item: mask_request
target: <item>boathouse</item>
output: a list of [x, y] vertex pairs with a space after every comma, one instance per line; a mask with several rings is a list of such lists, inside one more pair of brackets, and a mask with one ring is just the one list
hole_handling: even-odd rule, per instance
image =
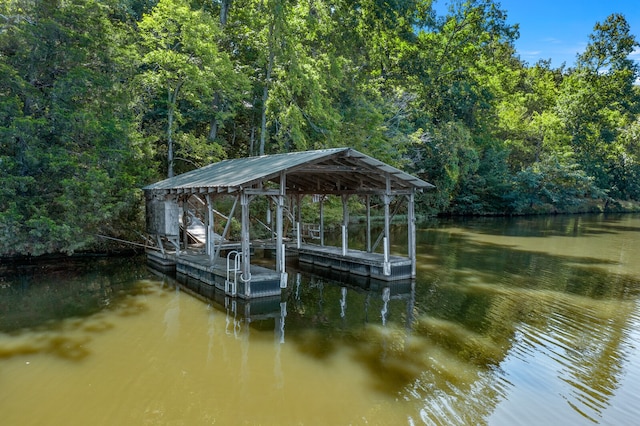
[[[297, 254], [300, 262], [339, 270], [386, 281], [409, 279], [416, 276], [415, 193], [434, 187], [427, 182], [350, 148], [328, 149], [225, 160], [146, 186], [147, 231], [155, 245], [146, 252], [150, 262], [164, 267], [175, 267], [177, 272], [224, 290], [229, 295], [247, 298], [277, 295], [287, 285], [286, 254]], [[348, 245], [349, 201], [350, 197], [360, 197], [366, 208], [366, 250], [355, 250]], [[325, 245], [324, 202], [329, 195], [342, 200], [341, 247]], [[391, 210], [392, 203], [406, 206], [408, 241], [407, 256], [391, 255], [390, 224], [394, 214]], [[373, 196], [384, 211], [384, 229], [374, 242], [371, 235], [371, 202]], [[301, 209], [303, 197], [312, 197], [319, 210], [319, 224], [302, 224]], [[258, 246], [275, 251], [273, 265], [252, 264], [252, 250]], [[230, 231], [238, 203], [240, 205], [239, 238], [230, 239]], [[252, 238], [251, 230], [256, 223], [269, 232], [268, 240]], [[267, 207], [260, 218], [251, 215], [250, 202]], [[226, 214], [218, 210], [223, 205], [229, 209]], [[199, 208], [203, 212], [200, 217], [193, 212]], [[193, 227], [194, 222], [200, 223], [200, 231]], [[293, 231], [285, 236], [285, 228]]]

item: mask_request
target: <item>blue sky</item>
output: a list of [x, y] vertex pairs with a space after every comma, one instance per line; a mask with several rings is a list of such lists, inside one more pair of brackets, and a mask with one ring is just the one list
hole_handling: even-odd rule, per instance
[[[521, 59], [532, 65], [540, 59], [552, 59], [551, 67], [559, 67], [564, 62], [568, 66], [574, 66], [576, 54], [584, 52], [596, 22], [603, 22], [611, 13], [622, 13], [631, 27], [631, 32], [640, 42], [640, 0], [500, 0], [501, 9], [507, 11], [507, 22], [511, 24], [519, 24], [520, 36], [515, 45]], [[450, 0], [434, 0], [434, 6], [439, 15], [443, 15]], [[640, 50], [636, 50], [631, 57], [640, 62]]]

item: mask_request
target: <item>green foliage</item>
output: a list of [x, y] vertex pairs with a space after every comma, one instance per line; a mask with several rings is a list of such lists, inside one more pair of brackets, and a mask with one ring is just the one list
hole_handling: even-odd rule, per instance
[[600, 188], [611, 190], [611, 195], [617, 198], [623, 198], [627, 195], [620, 189], [625, 187], [625, 172], [619, 169], [627, 156], [623, 130], [636, 120], [640, 109], [640, 98], [634, 84], [640, 76], [640, 68], [629, 57], [635, 48], [640, 46], [631, 33], [629, 26], [624, 17], [618, 14], [613, 14], [606, 19], [604, 23], [597, 23], [585, 52], [578, 57], [576, 70], [563, 81], [556, 108], [557, 113], [567, 129], [571, 138], [570, 146], [577, 155], [577, 160]]
[[[150, 13], [145, 15], [139, 24], [142, 72], [137, 76], [142, 92], [148, 95], [140, 100], [157, 102], [158, 108], [156, 118], [164, 128], [164, 135], [154, 134], [167, 145], [167, 172], [170, 177], [174, 175], [174, 159], [182, 159], [192, 163], [199, 164], [223, 158], [212, 154], [222, 154], [221, 149], [215, 146], [207, 147], [205, 140], [197, 129], [193, 129], [191, 137], [183, 134], [176, 148], [176, 129], [190, 125], [191, 116], [198, 116], [198, 110], [210, 115], [215, 98], [228, 93], [231, 89], [242, 90], [245, 81], [235, 73], [228, 55], [218, 49], [219, 26], [212, 16], [201, 10], [192, 9], [187, 0], [160, 0]], [[212, 145], [216, 145], [216, 141], [207, 141]], [[160, 126], [149, 126], [155, 130]]]
[[[418, 213], [473, 214], [514, 214], [581, 211], [596, 203], [611, 208], [616, 202], [640, 200], [640, 71], [629, 55], [639, 46], [625, 18], [617, 13], [596, 24], [585, 51], [577, 57], [576, 68], [553, 68], [545, 60], [530, 66], [519, 59], [513, 47], [519, 31], [496, 0], [453, 1], [447, 15], [437, 17], [430, 0], [378, 1], [225, 0], [218, 2], [183, 0], [16, 0], [0, 3], [0, 255], [74, 251], [90, 247], [96, 233], [116, 235], [126, 229], [141, 229], [140, 187], [163, 175], [187, 171], [223, 158], [346, 145], [417, 174], [438, 188], [419, 197]], [[331, 198], [326, 205], [327, 216], [340, 221], [341, 203]], [[315, 203], [305, 203], [305, 217], [315, 218]]]
[[128, 96], [121, 79], [127, 77], [129, 69], [122, 57], [123, 47], [114, 44], [126, 38], [109, 20], [105, 10], [100, 3], [92, 0], [76, 0], [72, 2], [16, 2], [6, 6], [6, 16], [12, 16], [0, 34], [0, 90], [3, 94], [0, 104], [0, 185], [3, 189], [0, 193], [0, 255], [71, 252], [85, 247], [93, 241], [96, 233], [116, 231], [127, 222], [122, 220], [138, 209], [140, 198], [139, 184], [148, 178], [149, 170], [144, 165], [144, 144], [137, 136], [132, 116], [127, 109]]
[[546, 213], [569, 212], [579, 212], [590, 199], [605, 198], [605, 192], [594, 184], [594, 179], [590, 177], [581, 169], [579, 165], [567, 159], [561, 159], [554, 157], [548, 157], [515, 175], [513, 202], [511, 206], [514, 213]]
[[512, 189], [511, 176], [507, 160], [509, 152], [495, 147], [489, 147], [482, 152], [477, 170], [461, 183], [460, 189], [454, 197], [450, 210], [455, 214], [472, 215], [503, 214], [510, 211], [510, 200], [509, 196]]
[[427, 176], [429, 181], [436, 185], [438, 191], [431, 191], [424, 195], [423, 200], [437, 211], [444, 212], [449, 210], [450, 204], [460, 187], [461, 183], [468, 179], [478, 170], [479, 160], [477, 151], [473, 149], [473, 145], [471, 133], [462, 123], [452, 122], [432, 127], [430, 131], [420, 131], [413, 134], [414, 165], [421, 175]]

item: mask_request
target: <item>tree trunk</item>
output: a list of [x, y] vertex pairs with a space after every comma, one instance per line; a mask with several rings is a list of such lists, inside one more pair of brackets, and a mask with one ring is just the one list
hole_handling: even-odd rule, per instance
[[226, 24], [228, 19], [229, 12], [232, 2], [232, 0], [222, 0], [221, 8], [220, 13], [220, 23], [223, 28]]
[[264, 155], [265, 151], [266, 127], [266, 102], [268, 98], [268, 89], [265, 81], [265, 85], [263, 89], [263, 94], [262, 98], [263, 102], [261, 118], [261, 131], [260, 138], [259, 155]]
[[216, 139], [217, 135], [218, 126], [218, 122], [216, 117], [216, 113], [221, 107], [221, 98], [219, 92], [215, 92], [212, 104], [213, 114], [210, 121], [210, 129], [208, 137], [208, 140], [212, 142]]
[[256, 128], [255, 124], [252, 124], [250, 137], [249, 156], [255, 155], [254, 154], [255, 136], [255, 132]]
[[168, 158], [167, 156], [168, 166], [168, 177], [170, 178], [174, 176], [173, 165], [174, 158], [173, 149], [172, 131], [174, 119], [174, 105], [172, 102], [172, 94], [170, 88], [168, 91], [168, 109], [167, 113], [168, 115], [167, 134]]
[[168, 163], [168, 177], [170, 178], [174, 176], [174, 157], [173, 134], [173, 127], [175, 119], [175, 111], [178, 95], [183, 82], [182, 80], [177, 85], [173, 92], [169, 86], [168, 91], [167, 120], [168, 118], [167, 131], [168, 157], [167, 159]]
[[265, 155], [266, 126], [266, 112], [268, 96], [268, 87], [270, 83], [274, 60], [274, 53], [273, 36], [275, 28], [275, 22], [272, 22], [269, 31], [269, 55], [266, 72], [265, 81], [263, 89], [262, 104], [261, 129], [260, 140], [259, 155]]
[[[210, 121], [210, 129], [208, 137], [209, 141], [214, 142], [217, 136], [218, 124], [217, 119], [215, 115], [217, 111], [221, 108], [221, 100], [219, 92], [215, 92], [213, 101], [212, 105], [213, 109], [213, 115]], [[222, 0], [220, 12], [220, 24], [223, 30], [227, 23], [230, 9], [233, 0]]]

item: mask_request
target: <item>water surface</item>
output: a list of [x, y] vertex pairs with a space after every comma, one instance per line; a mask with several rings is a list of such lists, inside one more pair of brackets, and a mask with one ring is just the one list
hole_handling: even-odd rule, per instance
[[[640, 343], [638, 298], [640, 293], [640, 215], [436, 221], [422, 225], [418, 232], [419, 277], [412, 283], [350, 282], [346, 277], [297, 271], [290, 265], [289, 287], [282, 297], [243, 302], [210, 291], [194, 294], [201, 286], [193, 281], [181, 283], [148, 270], [141, 259], [92, 260], [75, 263], [71, 269], [50, 263], [3, 269], [0, 278], [0, 409], [3, 425], [226, 424], [428, 424], [432, 425], [593, 424], [633, 424], [640, 414]], [[396, 253], [406, 254], [404, 229], [399, 227], [393, 239]]]

